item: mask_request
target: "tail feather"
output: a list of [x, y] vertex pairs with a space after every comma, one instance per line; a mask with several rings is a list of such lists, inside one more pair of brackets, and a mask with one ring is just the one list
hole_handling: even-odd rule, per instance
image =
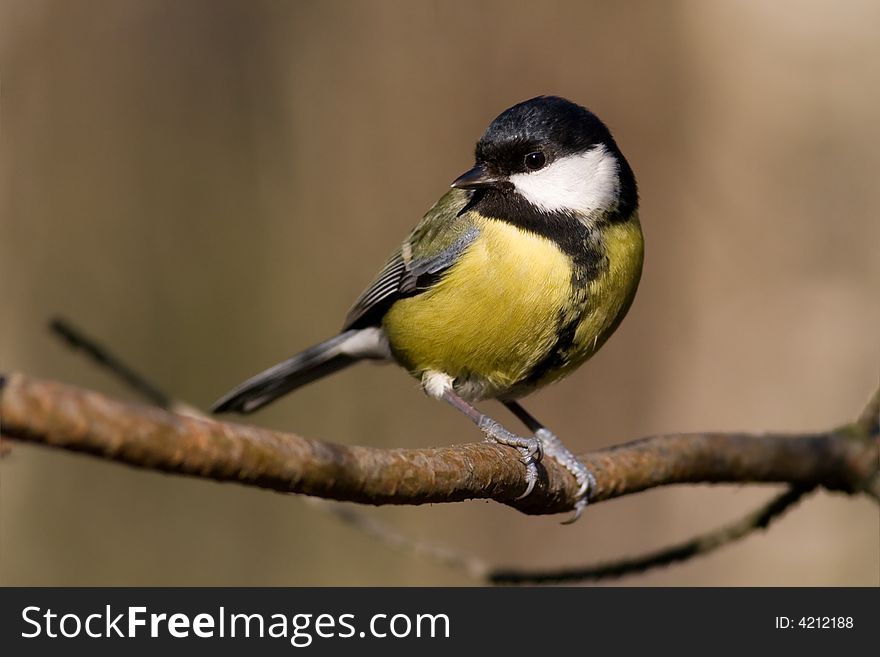
[[376, 358], [385, 356], [384, 336], [375, 329], [348, 330], [337, 336], [305, 350], [249, 379], [219, 399], [211, 408], [214, 413], [234, 412], [245, 414], [253, 412], [297, 388], [338, 371], [364, 358]]

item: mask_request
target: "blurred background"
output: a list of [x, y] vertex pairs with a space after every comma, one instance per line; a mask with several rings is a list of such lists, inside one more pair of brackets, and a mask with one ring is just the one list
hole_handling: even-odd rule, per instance
[[[203, 408], [240, 380], [337, 330], [350, 304], [419, 217], [471, 163], [474, 143], [490, 120], [508, 106], [541, 93], [561, 94], [589, 107], [608, 123], [639, 178], [647, 256], [641, 288], [628, 318], [601, 353], [567, 381], [532, 396], [526, 405], [578, 452], [651, 434], [712, 429], [794, 431], [831, 427], [856, 416], [878, 383], [880, 307], [880, 122], [880, 4], [872, 0], [773, 2], [674, 2], [344, 1], [4, 0], [0, 20], [2, 63], [0, 179], [0, 372], [18, 370], [132, 398], [116, 381], [47, 334], [47, 319], [59, 313], [94, 335], [172, 394]], [[294, 496], [153, 473], [16, 443], [0, 465], [0, 582], [5, 585], [456, 585], [472, 581], [438, 563], [400, 555]], [[418, 540], [445, 545], [498, 565], [544, 567], [581, 564], [645, 552], [734, 520], [776, 494], [778, 486], [676, 486], [597, 505], [572, 527], [558, 524], [564, 517], [529, 517], [489, 501], [407, 508], [363, 508], [363, 512]], [[876, 504], [818, 492], [772, 527], [704, 558], [618, 582], [627, 585], [879, 585], [880, 521]], [[397, 368], [363, 365], [304, 389], [252, 418], [253, 422], [327, 441], [383, 446], [434, 446], [481, 439], [462, 417], [421, 394], [415, 381]], [[510, 423], [498, 404], [484, 406]]]

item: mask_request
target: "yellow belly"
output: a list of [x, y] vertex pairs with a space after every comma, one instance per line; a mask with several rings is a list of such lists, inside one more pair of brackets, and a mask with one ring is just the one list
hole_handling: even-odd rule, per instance
[[[571, 260], [552, 241], [498, 220], [478, 217], [475, 222], [480, 234], [436, 285], [421, 294], [396, 301], [383, 318], [384, 329], [396, 359], [416, 377], [431, 369], [451, 375], [460, 394], [470, 399], [493, 398], [514, 398], [567, 375], [597, 351], [617, 327], [631, 305], [642, 271], [643, 243], [638, 218], [602, 228], [602, 249], [607, 259], [599, 274], [582, 289], [573, 289]], [[561, 361], [545, 372], [538, 372], [559, 339], [560, 325], [574, 321], [576, 328], [572, 342], [565, 350]]]
[[458, 380], [482, 379], [486, 388], [480, 396], [494, 396], [511, 388], [528, 376], [532, 368], [555, 343], [559, 314], [571, 294], [571, 262], [550, 240], [519, 229], [505, 222], [479, 217], [476, 221], [479, 235], [435, 287], [419, 295], [397, 301], [386, 314], [382, 324], [397, 359], [416, 376], [427, 370], [439, 370]]

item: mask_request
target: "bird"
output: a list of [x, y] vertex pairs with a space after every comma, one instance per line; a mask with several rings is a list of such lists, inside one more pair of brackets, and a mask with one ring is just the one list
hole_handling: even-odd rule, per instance
[[[295, 389], [364, 360], [395, 362], [418, 379], [426, 395], [446, 402], [469, 418], [490, 441], [517, 449], [525, 468], [526, 489], [518, 499], [530, 495], [538, 478], [537, 462], [550, 456], [568, 470], [579, 484], [571, 523], [581, 515], [596, 484], [592, 473], [554, 434], [523, 408], [518, 399], [546, 385], [564, 378], [597, 352], [619, 325], [632, 304], [641, 276], [645, 248], [638, 213], [639, 197], [634, 173], [605, 124], [591, 111], [562, 97], [547, 95], [523, 101], [503, 111], [489, 125], [476, 144], [474, 166], [458, 177], [397, 248], [372, 282], [351, 307], [338, 334], [250, 378], [216, 401], [213, 412], [252, 413]], [[532, 434], [518, 435], [473, 405], [484, 400], [499, 400]]]

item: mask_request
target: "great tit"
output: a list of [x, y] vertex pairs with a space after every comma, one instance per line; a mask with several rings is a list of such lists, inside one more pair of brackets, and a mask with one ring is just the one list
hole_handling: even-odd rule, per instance
[[[573, 522], [582, 513], [594, 478], [583, 464], [515, 400], [571, 372], [600, 348], [623, 319], [634, 297], [642, 272], [643, 240], [638, 217], [638, 195], [634, 174], [606, 126], [589, 110], [560, 97], [540, 96], [513, 106], [494, 119], [476, 145], [475, 166], [452, 182], [450, 190], [428, 211], [349, 311], [340, 333], [251, 378], [217, 401], [212, 411], [250, 413], [297, 388], [362, 360], [394, 361], [420, 380], [427, 395], [447, 402], [470, 418], [490, 440], [519, 449], [526, 467], [527, 485], [523, 498], [531, 492], [538, 477], [537, 462], [546, 454], [560, 462], [580, 484]], [[534, 433], [532, 437], [517, 436], [470, 404], [485, 399], [498, 399]]]

